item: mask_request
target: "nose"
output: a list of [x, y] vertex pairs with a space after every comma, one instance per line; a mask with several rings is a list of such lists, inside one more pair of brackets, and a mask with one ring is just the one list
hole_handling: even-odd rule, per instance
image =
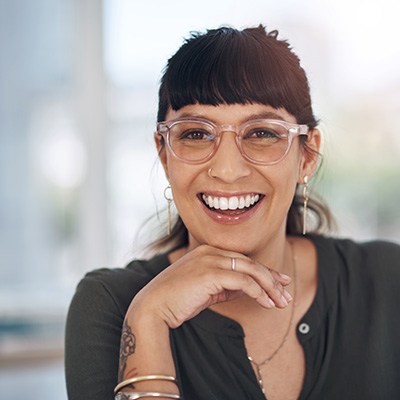
[[210, 166], [211, 164], [213, 178], [218, 179], [226, 183], [232, 183], [245, 177], [250, 174], [250, 167], [249, 163], [242, 155], [236, 143], [236, 132], [226, 131], [221, 134], [219, 146], [216, 152], [210, 161]]

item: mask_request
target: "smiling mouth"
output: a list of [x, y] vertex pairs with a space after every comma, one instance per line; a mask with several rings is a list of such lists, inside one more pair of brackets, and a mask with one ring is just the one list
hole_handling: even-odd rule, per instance
[[259, 194], [250, 194], [239, 196], [222, 197], [207, 195], [201, 192], [200, 197], [202, 201], [207, 207], [209, 209], [213, 211], [226, 214], [230, 214], [234, 213], [236, 214], [245, 212], [249, 210], [255, 206], [265, 195]]

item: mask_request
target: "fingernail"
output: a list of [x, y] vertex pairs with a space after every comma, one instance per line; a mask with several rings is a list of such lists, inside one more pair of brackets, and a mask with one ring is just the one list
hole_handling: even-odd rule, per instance
[[291, 277], [285, 274], [280, 273], [280, 275], [283, 279], [287, 280], [291, 279]]
[[284, 297], [282, 294], [281, 299], [285, 306], [288, 306], [288, 303], [285, 297]]
[[276, 306], [274, 302], [271, 298], [268, 298], [268, 302], [272, 308], [275, 308]]
[[290, 293], [286, 290], [284, 290], [284, 295], [287, 301], [289, 302], [293, 300], [293, 298]]

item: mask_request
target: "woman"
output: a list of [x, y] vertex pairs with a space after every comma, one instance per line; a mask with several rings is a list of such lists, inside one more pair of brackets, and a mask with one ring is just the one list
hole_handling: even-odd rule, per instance
[[[320, 236], [322, 228], [331, 224], [329, 210], [309, 198], [308, 185], [317, 167], [321, 139], [311, 105], [308, 81], [297, 57], [286, 42], [278, 39], [276, 31], [268, 33], [260, 26], [240, 31], [230, 28], [222, 28], [191, 36], [169, 61], [160, 86], [156, 144], [170, 187], [164, 192], [169, 205], [173, 197], [179, 216], [171, 232], [152, 246], [159, 254], [150, 260], [135, 260], [124, 269], [94, 271], [82, 280], [73, 299], [68, 317], [66, 343], [66, 368], [68, 391], [71, 399], [110, 399], [115, 392], [117, 399], [157, 398], [214, 399], [395, 399], [400, 395], [400, 319], [398, 309], [400, 302], [400, 250], [397, 245], [381, 242], [362, 244]], [[310, 209], [315, 223], [311, 233], [307, 233], [307, 214]]]

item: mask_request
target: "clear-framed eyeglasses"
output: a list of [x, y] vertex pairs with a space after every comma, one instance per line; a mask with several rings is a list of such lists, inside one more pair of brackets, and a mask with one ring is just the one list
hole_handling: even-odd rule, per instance
[[232, 125], [217, 125], [207, 120], [194, 118], [190, 119], [181, 119], [159, 122], [156, 129], [156, 133], [162, 136], [173, 156], [182, 161], [191, 164], [201, 164], [211, 159], [217, 150], [221, 141], [222, 133], [229, 132], [235, 133], [236, 143], [243, 157], [253, 163], [261, 165], [271, 165], [279, 163], [288, 153], [294, 138], [301, 135], [307, 136], [309, 129], [307, 125], [301, 125], [273, 119], [260, 119], [248, 121], [238, 126]]

